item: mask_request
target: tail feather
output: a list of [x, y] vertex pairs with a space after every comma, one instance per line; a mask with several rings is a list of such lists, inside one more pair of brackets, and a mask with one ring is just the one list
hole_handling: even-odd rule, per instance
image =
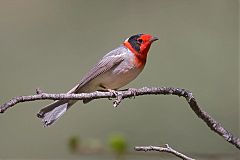
[[41, 117], [44, 127], [46, 127], [52, 124], [58, 120], [69, 108], [73, 103], [69, 103], [71, 102], [67, 100], [60, 100], [56, 101], [52, 103], [40, 110], [38, 114], [37, 115], [40, 119]]
[[[73, 104], [77, 102], [76, 100], [57, 100], [41, 109], [38, 113], [37, 116], [42, 119], [42, 120], [44, 127], [46, 127], [54, 123], [70, 108]], [[77, 93], [80, 91], [77, 91], [79, 85], [77, 85], [68, 92], [66, 93]]]

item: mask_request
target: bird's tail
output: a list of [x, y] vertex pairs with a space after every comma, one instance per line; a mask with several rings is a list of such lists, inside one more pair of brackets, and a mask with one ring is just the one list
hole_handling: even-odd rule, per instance
[[41, 109], [38, 113], [37, 116], [42, 119], [42, 120], [44, 127], [46, 127], [54, 123], [55, 122], [69, 109], [76, 101], [70, 100], [57, 100]]

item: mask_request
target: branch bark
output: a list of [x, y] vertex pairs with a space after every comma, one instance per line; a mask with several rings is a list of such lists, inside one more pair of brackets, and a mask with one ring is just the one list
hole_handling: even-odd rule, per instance
[[165, 144], [165, 147], [155, 146], [137, 146], [133, 148], [137, 151], [146, 151], [144, 152], [150, 151], [165, 152], [170, 153], [184, 160], [196, 160], [194, 159], [193, 159], [177, 151], [172, 148], [167, 144]]
[[123, 99], [137, 96], [148, 95], [176, 95], [180, 97], [184, 97], [193, 111], [195, 112], [195, 114], [205, 122], [209, 128], [222, 137], [228, 142], [233, 145], [237, 148], [240, 149], [240, 138], [236, 137], [222, 126], [221, 124], [214, 119], [206, 112], [199, 106], [195, 98], [190, 91], [184, 89], [168, 87], [142, 87], [144, 88], [136, 89], [132, 89], [113, 92], [100, 92], [98, 91], [90, 93], [70, 94], [51, 94], [45, 93], [38, 89], [36, 95], [22, 96], [20, 96], [13, 98], [0, 106], [0, 113], [3, 113], [8, 109], [21, 102], [33, 101], [38, 100], [60, 100], [65, 99], [78, 100], [89, 99], [112, 98], [117, 98], [114, 102], [114, 107], [118, 106]]

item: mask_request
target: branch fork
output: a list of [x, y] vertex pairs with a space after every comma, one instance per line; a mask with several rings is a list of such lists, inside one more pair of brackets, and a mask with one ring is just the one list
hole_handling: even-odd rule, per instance
[[170, 153], [184, 160], [196, 160], [194, 159], [193, 159], [177, 151], [172, 148], [167, 144], [165, 144], [165, 147], [157, 146], [138, 146], [134, 147], [135, 151], [142, 151], [146, 152], [150, 151], [165, 152]]

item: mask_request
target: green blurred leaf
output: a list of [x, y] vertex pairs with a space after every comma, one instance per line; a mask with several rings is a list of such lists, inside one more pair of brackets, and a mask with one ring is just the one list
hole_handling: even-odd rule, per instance
[[78, 149], [80, 144], [80, 140], [77, 136], [73, 136], [69, 138], [68, 142], [69, 150], [72, 152], [76, 152]]
[[117, 154], [120, 155], [124, 154], [127, 150], [127, 142], [125, 138], [121, 135], [116, 135], [118, 134], [110, 136], [109, 141], [110, 148]]

